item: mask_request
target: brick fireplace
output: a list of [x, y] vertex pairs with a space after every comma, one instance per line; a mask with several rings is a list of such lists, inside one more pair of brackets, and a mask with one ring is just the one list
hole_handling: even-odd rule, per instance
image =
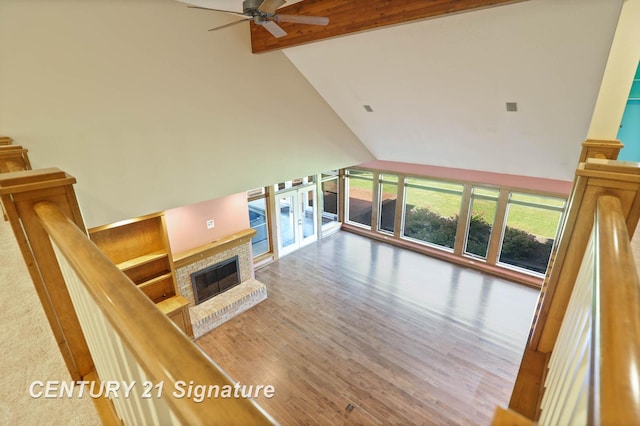
[[[188, 300], [194, 338], [197, 338], [250, 308], [267, 298], [266, 286], [254, 279], [251, 252], [251, 237], [256, 233], [251, 229], [230, 235], [212, 243], [181, 253], [174, 255], [174, 262], [179, 293]], [[236, 285], [220, 294], [198, 304], [194, 296], [192, 275], [209, 270], [215, 265], [220, 264], [225, 265], [232, 259], [237, 259], [237, 268], [240, 284]]]

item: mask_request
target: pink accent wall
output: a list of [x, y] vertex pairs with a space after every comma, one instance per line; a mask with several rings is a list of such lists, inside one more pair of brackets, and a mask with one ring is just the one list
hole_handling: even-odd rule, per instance
[[[167, 230], [172, 252], [175, 254], [207, 244], [223, 237], [249, 228], [248, 204], [246, 192], [232, 195], [165, 211]], [[207, 230], [206, 222], [211, 219], [215, 220], [215, 227]]]
[[484, 184], [542, 192], [554, 194], [567, 197], [570, 194], [573, 183], [569, 181], [541, 178], [488, 172], [417, 164], [377, 160], [360, 164], [357, 166], [366, 168], [418, 176], [426, 176], [430, 177], [464, 181], [474, 183]]

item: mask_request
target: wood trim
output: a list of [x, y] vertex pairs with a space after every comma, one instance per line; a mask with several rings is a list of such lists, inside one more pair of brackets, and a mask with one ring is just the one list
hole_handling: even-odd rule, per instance
[[31, 170], [0, 174], [0, 195], [9, 194], [14, 194], [33, 191], [39, 189], [44, 189], [67, 185], [71, 185], [76, 183], [76, 179], [57, 168], [43, 168], [45, 169]]
[[433, 0], [429, 1], [417, 0], [353, 0], [349, 1], [339, 0], [307, 0], [279, 9], [277, 13], [299, 15], [325, 16], [331, 19], [328, 26], [305, 25], [288, 23], [278, 23], [288, 34], [281, 38], [275, 38], [265, 30], [251, 23], [251, 36], [252, 52], [259, 53], [299, 45], [321, 40], [388, 26], [411, 22], [500, 5], [515, 3], [524, 0]]
[[9, 145], [10, 145], [13, 143], [13, 139], [9, 137], [5, 136], [0, 136], [0, 146]]
[[208, 244], [197, 247], [173, 256], [174, 264], [175, 268], [181, 268], [204, 258], [210, 257], [221, 252], [229, 249], [249, 242], [256, 233], [254, 229], [249, 228], [231, 235], [228, 235]]

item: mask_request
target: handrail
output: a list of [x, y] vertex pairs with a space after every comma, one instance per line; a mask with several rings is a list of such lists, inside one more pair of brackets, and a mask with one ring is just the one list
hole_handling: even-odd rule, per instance
[[33, 208], [54, 245], [68, 263], [110, 325], [117, 333], [151, 382], [155, 384], [161, 383], [166, 387], [161, 399], [166, 402], [171, 412], [182, 424], [205, 425], [213, 422], [223, 424], [271, 424], [275, 422], [252, 400], [234, 398], [222, 399], [207, 399], [204, 403], [172, 393], [176, 382], [183, 381], [188, 384], [192, 381], [202, 385], [234, 385], [229, 377], [218, 367], [164, 315], [153, 304], [88, 238], [52, 201], [41, 201], [34, 204]]
[[[536, 401], [537, 415], [528, 414], [529, 425], [537, 420], [539, 425], [574, 424], [615, 425], [640, 424], [640, 282], [630, 243], [628, 226], [620, 198], [604, 193], [596, 197], [592, 224], [586, 231], [590, 236], [582, 257], [581, 265], [555, 342], [546, 369], [543, 397]], [[513, 424], [511, 417], [518, 418], [513, 410], [497, 409], [493, 425]]]
[[640, 283], [629, 240], [629, 236], [620, 201], [616, 196], [599, 196], [597, 203], [596, 218], [594, 227], [596, 242], [596, 283], [593, 310], [591, 369], [593, 389], [590, 405], [589, 422], [593, 424], [640, 424]]

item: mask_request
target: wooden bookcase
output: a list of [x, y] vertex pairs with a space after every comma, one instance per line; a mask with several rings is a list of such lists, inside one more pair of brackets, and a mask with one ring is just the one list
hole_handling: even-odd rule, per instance
[[193, 336], [188, 308], [188, 301], [178, 293], [175, 272], [163, 213], [157, 213], [113, 224], [93, 228], [89, 230], [90, 238], [118, 268], [124, 272], [138, 287], [144, 293], [189, 336]]

